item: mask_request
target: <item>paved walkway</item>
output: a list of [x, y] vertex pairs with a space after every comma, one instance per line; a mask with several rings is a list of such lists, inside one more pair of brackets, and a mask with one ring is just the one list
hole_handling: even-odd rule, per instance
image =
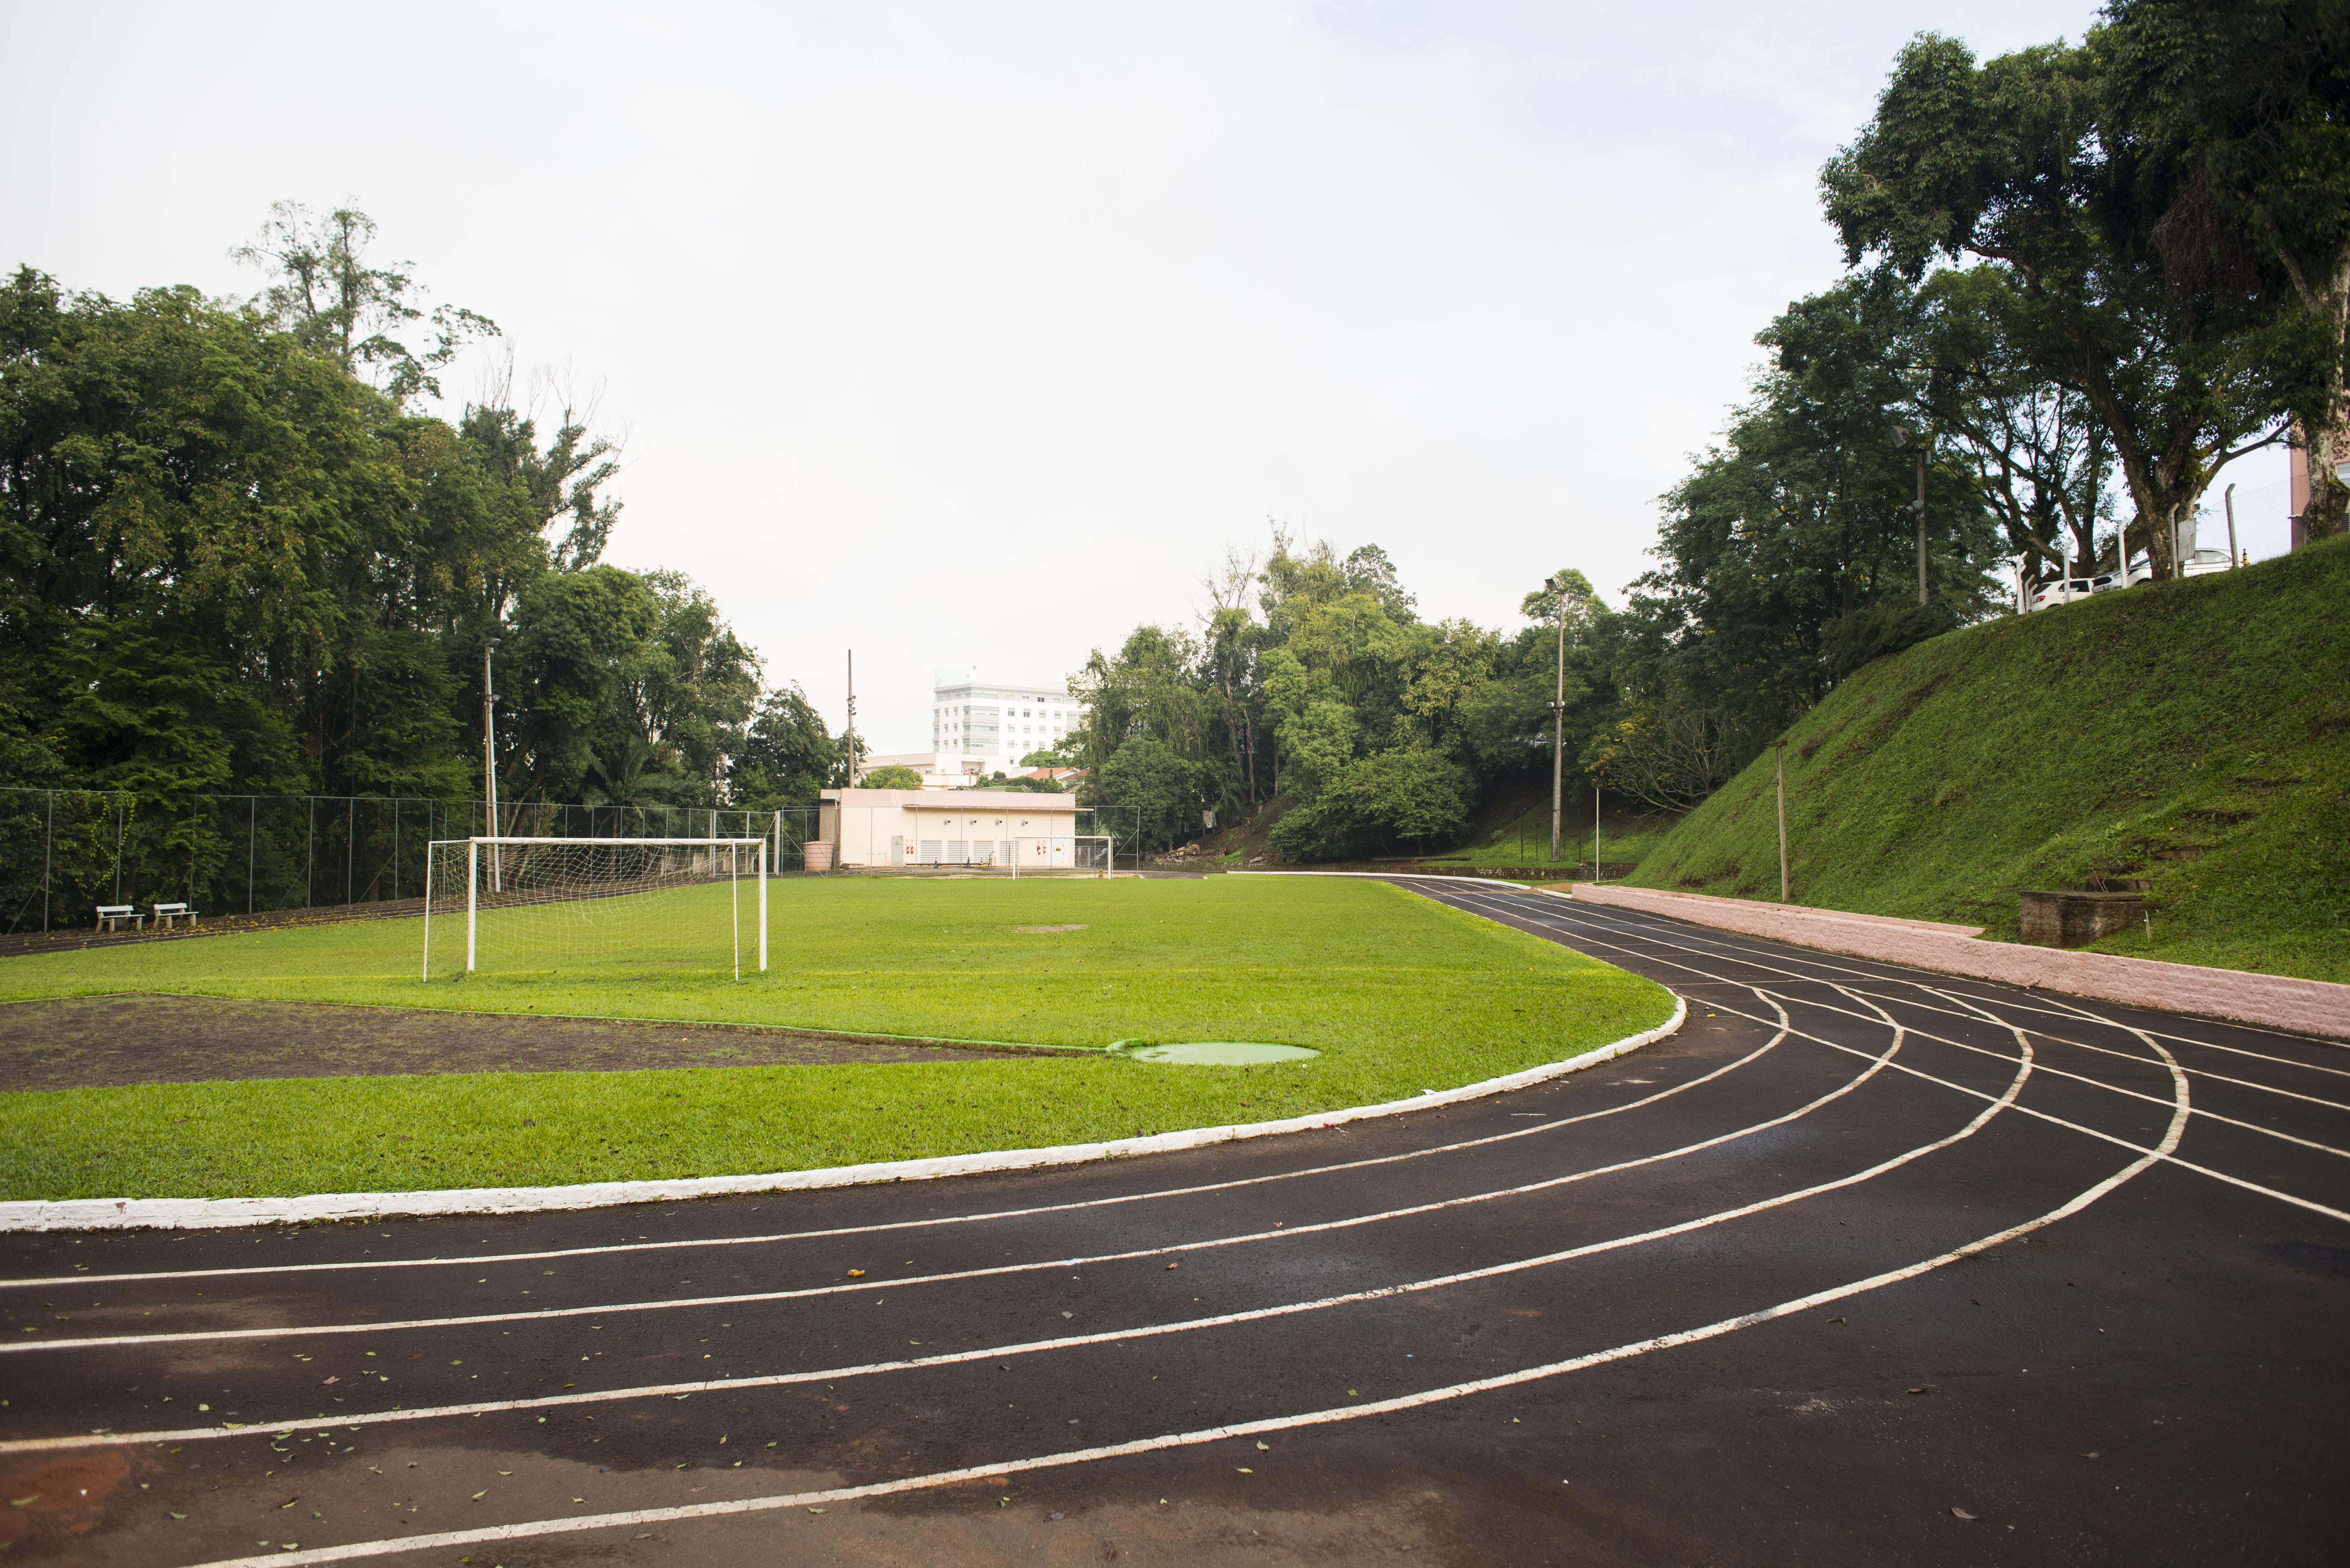
[[15, 1561], [729, 1563], [2319, 1563], [2345, 1540], [2350, 1241], [2350, 1049], [2309, 1039], [2010, 991], [1535, 896], [1421, 882], [1426, 894], [1659, 978], [1691, 999], [1689, 1026], [1672, 1041], [1544, 1087], [1402, 1120], [1136, 1160], [1011, 1176], [564, 1214], [213, 1233], [0, 1237], [0, 1461]]

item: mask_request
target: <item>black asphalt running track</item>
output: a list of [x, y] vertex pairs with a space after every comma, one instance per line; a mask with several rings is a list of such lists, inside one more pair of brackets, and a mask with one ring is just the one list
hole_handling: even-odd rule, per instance
[[1419, 891], [1659, 979], [1690, 1002], [1676, 1038], [1543, 1087], [1376, 1124], [1038, 1173], [561, 1214], [182, 1234], [12, 1236], [0, 1242], [0, 1458], [9, 1560], [172, 1565], [232, 1562], [552, 1563], [2321, 1563], [2350, 1555], [2350, 1050], [2338, 1044], [1904, 971], [1536, 894], [1409, 879]]

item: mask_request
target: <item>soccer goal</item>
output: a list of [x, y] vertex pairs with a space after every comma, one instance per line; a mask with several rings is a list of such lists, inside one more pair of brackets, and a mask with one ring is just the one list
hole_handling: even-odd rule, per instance
[[1020, 836], [1007, 842], [1008, 860], [1015, 877], [1024, 871], [1091, 870], [1106, 873], [1111, 865], [1111, 839], [1107, 836]]
[[422, 979], [456, 979], [474, 971], [560, 972], [652, 978], [720, 968], [740, 978], [748, 947], [760, 971], [767, 968], [765, 840], [757, 838], [591, 839], [491, 836], [432, 842], [427, 865]]

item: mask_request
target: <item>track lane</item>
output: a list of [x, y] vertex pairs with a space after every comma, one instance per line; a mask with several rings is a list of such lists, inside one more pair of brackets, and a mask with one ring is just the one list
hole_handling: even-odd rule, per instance
[[[1085, 1330], [1017, 1341], [1025, 1349], [1000, 1371], [1014, 1341], [919, 1364], [850, 1363], [804, 1375], [810, 1382], [757, 1389], [712, 1381], [681, 1403], [650, 1396], [644, 1385], [608, 1397], [591, 1424], [581, 1407], [553, 1410], [525, 1401], [462, 1415], [463, 1407], [421, 1416], [401, 1430], [348, 1430], [348, 1417], [323, 1417], [289, 1431], [276, 1423], [263, 1431], [206, 1438], [218, 1456], [205, 1474], [293, 1465], [305, 1476], [303, 1509], [315, 1502], [332, 1514], [274, 1539], [267, 1552], [231, 1552], [212, 1561], [338, 1561], [418, 1553], [432, 1562], [451, 1547], [507, 1542], [657, 1560], [663, 1540], [702, 1559], [795, 1561], [806, 1551], [871, 1555], [912, 1528], [913, 1521], [966, 1517], [974, 1527], [984, 1518], [1026, 1555], [1058, 1552], [1050, 1521], [1018, 1526], [996, 1509], [997, 1477], [1021, 1495], [1036, 1487], [1108, 1519], [1111, 1492], [1147, 1486], [1154, 1492], [1211, 1492], [1234, 1481], [1235, 1469], [1206, 1451], [1236, 1445], [1245, 1486], [1280, 1487], [1289, 1513], [1250, 1515], [1270, 1532], [1297, 1515], [1296, 1484], [1265, 1480], [1310, 1455], [1426, 1455], [1428, 1441], [1450, 1445], [1465, 1419], [1474, 1428], [1511, 1434], [1503, 1452], [1528, 1446], [1566, 1454], [1582, 1439], [1568, 1414], [1599, 1417], [1625, 1396], [1616, 1368], [1650, 1366], [1638, 1376], [1678, 1381], [1670, 1368], [1743, 1365], [1757, 1354], [1741, 1344], [1783, 1345], [1794, 1331], [1803, 1344], [1821, 1333], [1814, 1308], [1884, 1292], [1905, 1319], [1925, 1300], [1948, 1301], [1954, 1275], [1960, 1319], [1978, 1338], [2007, 1317], [1968, 1307], [1967, 1292], [2004, 1302], [2020, 1269], [2068, 1256], [2066, 1237], [2134, 1234], [2141, 1216], [2267, 1199], [2220, 1198], [2220, 1188], [2168, 1185], [2206, 1179], [2178, 1158], [2186, 1139], [2230, 1138], [2328, 1168], [2307, 1189], [2330, 1195], [2339, 1157], [2200, 1114], [2207, 1093], [2282, 1106], [2284, 1117], [2330, 1115], [2321, 1107], [2199, 1074], [2166, 1048], [2181, 1027], [2148, 1029], [2103, 1017], [2073, 1020], [2057, 1039], [2043, 998], [2016, 1008], [1999, 996], [1929, 996], [1918, 976], [1821, 979], [1806, 961], [1757, 947], [1743, 984], [1689, 978], [1675, 982], [1692, 1000], [1686, 1038], [1591, 1074], [1590, 1080], [1463, 1109], [1447, 1121], [1447, 1138], [1419, 1145], [1434, 1118], [1410, 1128], [1363, 1127], [1342, 1140], [1370, 1159], [1298, 1158], [1298, 1150], [1213, 1150], [1204, 1156], [1128, 1162], [1149, 1168], [974, 1180], [939, 1234], [961, 1234], [962, 1251], [983, 1253], [995, 1226], [958, 1224], [985, 1212], [1031, 1210], [1037, 1218], [1007, 1222], [1006, 1235], [1023, 1226], [1061, 1226], [1080, 1239], [1131, 1230], [1133, 1216], [1159, 1215], [1151, 1240], [1206, 1243], [1178, 1274], [1147, 1264], [1139, 1238], [1128, 1241], [1124, 1261], [1082, 1262], [1083, 1284], [1056, 1283], [1100, 1301], [1070, 1296], [1071, 1311], [1125, 1303], [1125, 1327], [1079, 1324]], [[1692, 1471], [1669, 1446], [1612, 1471], [1615, 1484], [1561, 1514], [1529, 1476], [1452, 1483], [1489, 1490], [1487, 1508], [1452, 1515], [1447, 1542], [1478, 1536], [1478, 1516], [1506, 1511], [1514, 1532], [1505, 1547], [1513, 1556], [1586, 1529], [1586, 1509], [1628, 1521], [1631, 1499], [1654, 1495], [1660, 1506], [1635, 1512], [1679, 1543], [1638, 1560], [1718, 1557], [1752, 1530], [1760, 1494], [1731, 1508], [1692, 1502], [1715, 1493], [1725, 1473], [1717, 1462]], [[1259, 1213], [1304, 1215], [1295, 1199], [1315, 1184], [1289, 1179], [1309, 1168], [1346, 1167], [1319, 1181], [1333, 1224], [1265, 1243], [1305, 1267], [1285, 1281], [1367, 1266], [1391, 1270], [1388, 1278], [1316, 1307], [1243, 1316], [1324, 1299], [1291, 1297], [1218, 1310], [1214, 1326], [1193, 1326], [1169, 1308], [1167, 1286], [1180, 1279], [1222, 1307], [1227, 1294], [1284, 1282], [1205, 1262], [1208, 1256], [1238, 1260], [1256, 1240], [1229, 1243], [1231, 1206], [1280, 1194]], [[424, 1515], [406, 1514], [414, 1536], [368, 1534], [356, 1513], [383, 1483], [361, 1460], [398, 1477], [414, 1453], [429, 1470], [467, 1452], [517, 1456], [505, 1462], [526, 1475], [552, 1464], [585, 1502], [535, 1513], [514, 1482], [468, 1480], [409, 1490]], [[739, 1347], [693, 1346], [691, 1337], [743, 1323], [733, 1306], [694, 1310], [735, 1314], [733, 1324], [657, 1328], [657, 1313], [622, 1334], [631, 1355], [717, 1355], [740, 1367], [849, 1334], [847, 1293], [831, 1306], [803, 1302], [759, 1309], [775, 1319]], [[713, 1204], [742, 1231], [754, 1211], [843, 1216], [854, 1210], [874, 1222], [862, 1244], [931, 1255], [907, 1233], [940, 1222], [935, 1194], [903, 1189], [816, 1203]], [[1889, 1500], [1914, 1495], [1916, 1478], [1887, 1473], [1866, 1490], [1867, 1512], [1836, 1512], [1835, 1531], [1848, 1532], [1852, 1549], [1810, 1532], [1804, 1555], [1824, 1561], [1939, 1561], [1948, 1549], [1876, 1523]], [[642, 1239], [647, 1251], [607, 1253], [611, 1232], [621, 1228], [608, 1212], [593, 1222], [464, 1227], [494, 1237], [529, 1236], [539, 1244], [499, 1249], [518, 1260], [574, 1249], [606, 1268], [678, 1268], [659, 1236]], [[1058, 1314], [1013, 1276], [947, 1270], [952, 1278], [920, 1287], [991, 1334], [1043, 1314]], [[110, 1538], [119, 1561], [184, 1563], [204, 1559], [185, 1530], [171, 1534], [163, 1526], [118, 1530]], [[2066, 1499], [2072, 1518], [2095, 1517], [2115, 1541], [2131, 1537], [2135, 1519], [2114, 1514], [2095, 1490], [2037, 1471], [2013, 1484]], [[621, 1473], [595, 1461], [619, 1458], [639, 1500], [663, 1487], [730, 1492], [722, 1501], [672, 1501], [597, 1511]], [[1892, 1039], [1901, 1049], [1864, 1085], [1785, 1120], [1787, 1106], [1809, 1104], [1832, 1063], [1848, 1078]], [[2321, 1511], [2298, 1513], [2273, 1496], [2255, 1531], [2291, 1546], [2312, 1540]], [[676, 1482], [645, 1447], [646, 1433], [702, 1431]], [[758, 1441], [783, 1445], [743, 1468], [712, 1445], [743, 1422], [762, 1422]], [[407, 1276], [421, 1281], [475, 1266], [496, 1278], [486, 1258], [416, 1259]], [[244, 1384], [248, 1373], [289, 1405], [297, 1396], [285, 1371], [258, 1366], [217, 1373]], [[1964, 1408], [1979, 1435], [2012, 1417], [1952, 1389], [1951, 1411]], [[1659, 1077], [1672, 1097], [1629, 1119], [1613, 1114], [1614, 1102], [1628, 1101]], [[102, 1284], [96, 1268], [18, 1282], [36, 1291]], [[839, 1478], [779, 1489], [757, 1483], [785, 1463], [796, 1475], [831, 1467]], [[1511, 1116], [1557, 1116], [1546, 1137], [1500, 1139]], [[1009, 1561], [979, 1535], [958, 1537], [957, 1555], [938, 1561]], [[1467, 1260], [1467, 1267], [1406, 1274], [1391, 1266], [1412, 1254]], [[1418, 1157], [1474, 1123], [1475, 1147], [1434, 1162]], [[224, 1277], [215, 1271], [107, 1269], [118, 1280], [140, 1272], [165, 1275], [156, 1284]], [[1700, 1210], [1687, 1203], [1705, 1183], [1737, 1190], [1741, 1201]], [[2164, 1553], [2170, 1542], [2140, 1534], [2130, 1561], [2202, 1561]], [[1644, 1228], [1610, 1222], [1643, 1205], [1683, 1211]], [[1352, 1380], [1366, 1400], [1315, 1404], [1315, 1389]], [[141, 1246], [78, 1250], [109, 1263], [171, 1249]], [[784, 1534], [743, 1534], [730, 1521], [798, 1519]], [[1538, 1468], [1576, 1470], [1580, 1489], [1590, 1480], [1594, 1457], [1534, 1460]], [[2230, 1074], [2303, 1071], [2300, 1065], [2234, 1056]], [[364, 1264], [329, 1278], [317, 1302], [367, 1282]], [[1953, 1428], [1930, 1440], [1956, 1455], [1988, 1442]], [[1192, 1539], [1181, 1561], [1221, 1561], [1218, 1538]], [[2116, 1208], [2103, 1200], [2162, 1183], [2160, 1200]], [[1565, 1209], [1544, 1199], [1562, 1179], [1590, 1196]], [[1719, 1114], [1742, 1101], [1778, 1100], [1775, 1117], [1755, 1108], [1726, 1123]], [[1039, 1441], [1049, 1430], [1090, 1432], [1105, 1422], [1105, 1441]], [[2034, 1408], [2036, 1383], [2009, 1371], [2020, 1409]], [[2052, 1306], [2084, 1305], [2072, 1280], [2054, 1281]], [[1896, 1352], [1915, 1332], [1875, 1325], [1867, 1331]], [[1898, 1151], [1877, 1167], [1853, 1158], [1877, 1139]], [[1121, 1183], [1145, 1208], [1113, 1202], [1085, 1206]], [[910, 1282], [873, 1280], [894, 1311]], [[227, 1548], [229, 1525], [217, 1510], [205, 1537]], [[777, 1252], [837, 1244], [856, 1224], [820, 1242], [784, 1243]], [[504, 1511], [494, 1520], [468, 1524], [451, 1511]], [[27, 1249], [16, 1264], [64, 1254], [64, 1247]], [[1040, 1389], [1083, 1427], [1035, 1405]], [[1620, 931], [1581, 935], [1620, 945], [1644, 940]], [[540, 1365], [555, 1367], [566, 1357], [552, 1345], [538, 1348]], [[422, 1227], [390, 1227], [396, 1237], [452, 1234]], [[2064, 1266], [2099, 1289], [2100, 1302], [2112, 1289], [2075, 1264]], [[1785, 1038], [1759, 1050], [1785, 1009]], [[342, 1233], [352, 1243], [388, 1228], [350, 1227]], [[483, 1344], [513, 1345], [517, 1331], [499, 1330]], [[2203, 1158], [2234, 1168], [2234, 1145]], [[1149, 1543], [1149, 1497], [1134, 1528]], [[1941, 1407], [1937, 1401], [1913, 1402], [1906, 1419]], [[1492, 1173], [1517, 1167], [1524, 1179], [1495, 1184]], [[2045, 1382], [2039, 1351], [2005, 1359], [2028, 1361]], [[1960, 1125], [1970, 1128], [1962, 1139], [1929, 1148]], [[1471, 1196], [1491, 1197], [1437, 1210], [1430, 1204]], [[1686, 1153], [1727, 1129], [1741, 1136]], [[1321, 1316], [1332, 1321], [1301, 1334], [1292, 1326]], [[1400, 1370], [1372, 1376], [1365, 1356]], [[2011, 1436], [1985, 1452], [2022, 1451]], [[1631, 1168], [1610, 1177], [1600, 1168], [1613, 1159]], [[2106, 1344], [2094, 1336], [2074, 1344], [2102, 1353]], [[317, 1459], [332, 1429], [334, 1459]], [[68, 1361], [94, 1360], [113, 1351], [91, 1350]], [[910, 1473], [871, 1473], [876, 1461]], [[1254, 1452], [1254, 1444], [1271, 1441], [1275, 1458]], [[1874, 1355], [1877, 1347], [1851, 1342], [1851, 1351]], [[1627, 961], [1595, 945], [1585, 948], [1614, 961]], [[229, 1490], [252, 1498], [255, 1487], [239, 1482]], [[313, 1537], [296, 1554], [284, 1542]], [[1678, 1490], [1677, 1506], [1663, 1507], [1663, 1492]], [[1846, 1461], [1870, 1467], [1860, 1449]], [[811, 1381], [829, 1377], [835, 1388], [820, 1389]], [[283, 1274], [286, 1266], [272, 1259], [268, 1268]]]

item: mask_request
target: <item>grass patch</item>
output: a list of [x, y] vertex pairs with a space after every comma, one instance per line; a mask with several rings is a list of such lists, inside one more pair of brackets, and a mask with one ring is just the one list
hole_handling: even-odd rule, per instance
[[[1991, 938], [2016, 938], [2018, 888], [2064, 888], [2115, 878], [2146, 881], [2153, 926], [2105, 940], [2101, 951], [2350, 982], [2350, 540], [2334, 540], [2240, 571], [2144, 587], [1947, 635], [1860, 670], [1789, 731], [1785, 756], [1793, 898], [1811, 906], [1982, 925]], [[1691, 815], [1644, 859], [1634, 884], [1775, 899], [1778, 881], [1772, 759], [1767, 753]]]
[[151, 991], [488, 1012], [756, 1023], [860, 1033], [1097, 1048], [1114, 1041], [1259, 1040], [1314, 1046], [1325, 1054], [1302, 1064], [1230, 1068], [1155, 1066], [1097, 1055], [931, 1064], [284, 1079], [0, 1095], [0, 1197], [244, 1196], [742, 1174], [1123, 1137], [1381, 1102], [1563, 1059], [1664, 1021], [1672, 1004], [1663, 988], [1565, 950], [1372, 881], [1213, 877], [1201, 881], [793, 879], [774, 885], [769, 925], [775, 968], [736, 983], [715, 969], [615, 983], [525, 971], [421, 984], [417, 921], [362, 922], [16, 958], [0, 967], [0, 999]]

